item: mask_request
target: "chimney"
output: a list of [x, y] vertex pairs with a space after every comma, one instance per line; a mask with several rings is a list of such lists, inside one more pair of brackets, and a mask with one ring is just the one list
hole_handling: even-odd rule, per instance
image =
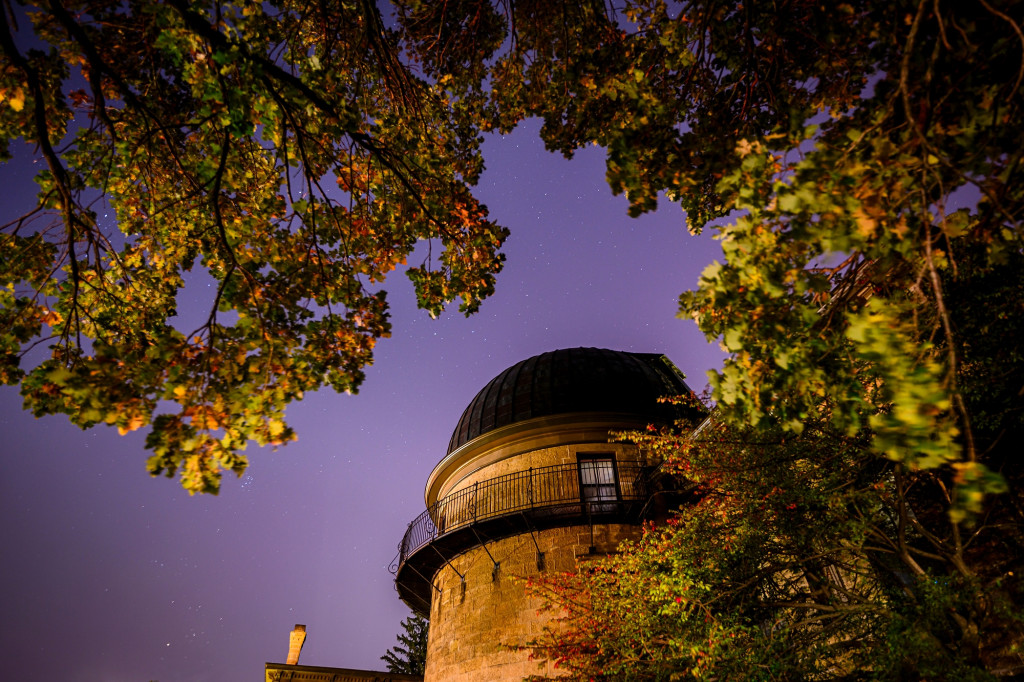
[[289, 665], [297, 665], [300, 653], [306, 637], [306, 626], [303, 624], [296, 624], [294, 628], [290, 633], [289, 640], [289, 649], [286, 663]]

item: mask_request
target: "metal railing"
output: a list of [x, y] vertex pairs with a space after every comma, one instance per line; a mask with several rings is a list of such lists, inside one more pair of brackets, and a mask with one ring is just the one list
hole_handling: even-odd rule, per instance
[[401, 566], [414, 552], [438, 538], [483, 521], [526, 512], [535, 516], [586, 516], [618, 512], [624, 503], [648, 499], [646, 469], [638, 463], [628, 462], [616, 464], [616, 496], [603, 495], [586, 499], [581, 493], [579, 471], [576, 463], [545, 466], [508, 474], [477, 483], [440, 499], [410, 523], [400, 545], [397, 565]]

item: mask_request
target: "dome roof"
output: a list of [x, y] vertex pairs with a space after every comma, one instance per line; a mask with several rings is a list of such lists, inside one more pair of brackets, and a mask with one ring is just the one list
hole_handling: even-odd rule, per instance
[[593, 348], [575, 348], [551, 351], [520, 362], [505, 370], [486, 385], [473, 399], [463, 413], [451, 438], [448, 450], [449, 454], [473, 439], [501, 427], [539, 417], [579, 412], [593, 412], [626, 414], [650, 421], [666, 423], [680, 416], [677, 407], [656, 402], [661, 396], [692, 394], [679, 371], [666, 356], [658, 354], [635, 353]]

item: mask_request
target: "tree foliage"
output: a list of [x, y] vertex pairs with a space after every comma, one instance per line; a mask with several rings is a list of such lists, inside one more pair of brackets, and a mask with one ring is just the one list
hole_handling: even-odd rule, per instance
[[694, 436], [691, 425], [677, 433], [630, 434], [643, 447], [665, 454], [667, 469], [689, 483], [689, 500], [663, 524], [646, 528], [642, 539], [609, 558], [582, 563], [580, 572], [554, 575], [531, 586], [547, 602], [554, 624], [529, 648], [535, 656], [554, 660], [571, 680], [747, 679], [751, 680], [860, 679], [980, 680], [1020, 673], [1020, 647], [1024, 637], [1024, 586], [1019, 575], [1024, 542], [1017, 501], [1002, 497], [987, 506], [985, 517], [969, 528], [948, 518], [948, 482], [932, 471], [914, 471], [872, 455], [868, 434], [851, 439], [824, 422], [807, 423], [799, 436], [749, 427], [739, 430], [714, 420]]
[[401, 622], [405, 634], [399, 633], [397, 637], [399, 644], [389, 650], [380, 659], [386, 662], [388, 672], [415, 675], [423, 675], [425, 670], [429, 625], [429, 621], [421, 616], [414, 614]]
[[[694, 233], [710, 225], [724, 246], [725, 262], [708, 266], [695, 290], [682, 295], [680, 315], [694, 318], [711, 341], [718, 338], [733, 355], [712, 379], [716, 399], [729, 416], [754, 426], [770, 423], [796, 433], [829, 397], [831, 421], [849, 435], [868, 428], [875, 451], [913, 467], [958, 466], [964, 483], [963, 503], [973, 510], [982, 490], [999, 488], [985, 462], [1002, 429], [979, 433], [974, 405], [957, 379], [975, 348], [964, 319], [981, 311], [958, 311], [951, 296], [977, 288], [975, 278], [1004, 266], [1020, 253], [1022, 106], [1024, 99], [1024, 42], [1019, 3], [871, 2], [831, 4], [800, 0], [769, 3], [628, 1], [618, 5], [590, 2], [436, 3], [398, 2], [403, 27], [427, 74], [448, 85], [488, 125], [505, 130], [527, 115], [543, 117], [542, 136], [549, 147], [569, 155], [586, 144], [607, 148], [607, 178], [613, 190], [627, 195], [632, 215], [655, 209], [660, 194], [680, 204]], [[1005, 384], [1015, 392], [1022, 382], [1020, 362], [1012, 355]], [[1003, 319], [1020, 317], [1020, 300], [1007, 298], [999, 310]]]
[[[12, 141], [20, 139], [34, 147], [42, 162], [35, 208], [3, 226], [0, 239], [0, 382], [21, 384], [25, 405], [37, 415], [63, 413], [83, 428], [106, 422], [124, 433], [148, 425], [149, 472], [175, 474], [190, 492], [217, 492], [222, 469], [242, 473], [246, 443], [282, 444], [296, 437], [283, 418], [285, 405], [322, 386], [356, 391], [377, 339], [390, 334], [385, 293], [377, 284], [411, 257], [418, 260], [407, 269], [421, 307], [436, 315], [456, 297], [467, 315], [492, 291], [506, 230], [493, 223], [469, 191], [482, 169], [477, 128], [442, 89], [415, 76], [399, 57], [395, 33], [385, 28], [374, 2], [228, 2], [53, 0], [23, 10], [6, 3], [0, 31], [0, 156], [9, 160]], [[211, 279], [207, 318], [194, 330], [177, 328], [174, 318], [183, 287], [201, 273]], [[97, 218], [106, 205], [117, 216], [114, 227]]]
[[[606, 148], [608, 184], [629, 199], [631, 215], [655, 209], [661, 196], [682, 205], [691, 230], [713, 229], [725, 253], [680, 300], [680, 311], [732, 354], [710, 379], [726, 443], [692, 445], [669, 436], [659, 446], [677, 466], [689, 465], [703, 496], [681, 512], [675, 527], [653, 532], [620, 558], [552, 584], [554, 603], [565, 609], [568, 630], [540, 643], [540, 652], [563, 662], [581, 679], [668, 679], [675, 675], [778, 678], [917, 677], [956, 678], [1020, 673], [1022, 504], [1019, 444], [1024, 436], [1022, 238], [1024, 126], [1024, 5], [1012, 0], [823, 3], [809, 0], [766, 2], [628, 0], [622, 3], [496, 2], [431, 3], [400, 1], [401, 23], [429, 75], [446, 84], [486, 125], [505, 130], [525, 116], [541, 116], [545, 143], [567, 155], [589, 143]], [[787, 499], [793, 513], [765, 518], [772, 497]]]
[[[151, 472], [179, 472], [189, 490], [216, 490], [220, 469], [242, 470], [246, 442], [281, 443], [295, 437], [282, 419], [284, 405], [323, 385], [355, 391], [376, 339], [389, 333], [381, 281], [425, 239], [444, 248], [408, 270], [421, 305], [435, 314], [456, 297], [470, 313], [491, 290], [504, 234], [469, 193], [480, 171], [479, 135], [538, 115], [547, 146], [568, 156], [587, 144], [606, 148], [608, 185], [626, 196], [633, 216], [676, 201], [694, 232], [713, 229], [725, 253], [680, 300], [680, 312], [732, 353], [712, 379], [718, 426], [699, 433], [636, 435], [695, 486], [693, 498], [670, 523], [615, 559], [545, 585], [568, 621], [537, 649], [583, 678], [762, 677], [966, 677], [1019, 672], [1023, 506], [1018, 445], [1024, 438], [1024, 252], [1021, 241], [1024, 74], [1024, 7], [1015, 0], [688, 1], [397, 0], [394, 31], [370, 2], [52, 2], [30, 12], [32, 26], [17, 32], [10, 8], [0, 34], [0, 136], [35, 144], [44, 163], [36, 209], [4, 227], [0, 255], [0, 379], [20, 385], [36, 414], [63, 412], [82, 427], [106, 422], [126, 431], [150, 424]], [[178, 294], [192, 269], [208, 273], [216, 284], [208, 320], [189, 334], [172, 325]], [[95, 203], [102, 198], [117, 214], [117, 230], [101, 227]], [[31, 351], [42, 337], [51, 347], [38, 363]]]

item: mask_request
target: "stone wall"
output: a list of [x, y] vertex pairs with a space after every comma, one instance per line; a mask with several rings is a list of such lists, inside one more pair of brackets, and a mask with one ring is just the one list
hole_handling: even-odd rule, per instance
[[[522, 646], [540, 634], [555, 614], [538, 612], [540, 600], [526, 595], [526, 579], [540, 575], [537, 564], [537, 545], [544, 554], [545, 573], [576, 571], [578, 558], [591, 556], [592, 530], [590, 526], [571, 526], [540, 531], [486, 543], [486, 549], [477, 547], [451, 559], [451, 567], [445, 566], [435, 575], [432, 603], [425, 682], [495, 682], [518, 680], [534, 673], [556, 678], [559, 672], [549, 664], [542, 666], [531, 660], [529, 651], [515, 651], [509, 647]], [[593, 527], [593, 541], [596, 554], [612, 553], [623, 539], [639, 537], [640, 527], [620, 524], [598, 524]], [[499, 564], [496, 574], [491, 556]]]
[[[448, 559], [451, 564], [442, 566], [434, 576], [425, 682], [489, 682], [518, 681], [529, 675], [559, 676], [552, 664], [530, 660], [530, 650], [516, 650], [539, 636], [558, 614], [539, 611], [541, 601], [527, 595], [526, 581], [539, 575], [578, 570], [578, 560], [615, 551], [622, 540], [640, 536], [641, 527], [623, 523], [586, 525], [566, 519], [572, 525], [524, 533], [494, 541], [481, 536], [483, 543]], [[639, 454], [635, 445], [605, 441], [612, 418], [587, 414], [545, 422], [513, 425], [471, 444], [451, 462], [437, 467], [428, 486], [428, 503], [432, 494], [441, 496], [466, 491], [473, 497], [471, 505], [463, 495], [438, 511], [438, 527], [454, 527], [467, 521], [460, 516], [497, 508], [518, 488], [491, 487], [483, 484], [503, 476], [554, 465], [576, 465], [580, 455], [612, 455], [618, 463], [638, 462]], [[544, 489], [548, 499], [564, 499], [556, 487], [566, 485], [565, 499], [580, 497], [575, 477], [565, 484], [558, 476], [536, 485], [554, 485], [557, 489]], [[538, 546], [544, 557], [544, 569], [538, 568]]]

